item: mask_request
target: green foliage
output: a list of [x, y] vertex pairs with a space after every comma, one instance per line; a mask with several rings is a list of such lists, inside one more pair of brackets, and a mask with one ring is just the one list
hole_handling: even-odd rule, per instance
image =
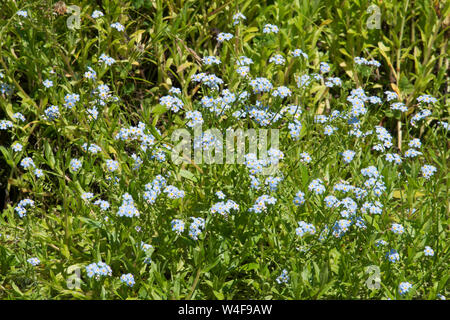
[[[102, 1], [102, 8], [87, 0], [66, 4], [49, 0], [23, 1], [4, 0], [0, 14], [0, 83], [10, 85], [13, 94], [0, 93], [0, 118], [14, 122], [14, 128], [0, 132], [0, 298], [7, 299], [432, 299], [449, 293], [449, 228], [448, 133], [440, 123], [448, 120], [448, 43], [450, 2], [419, 0], [374, 1], [290, 0], [265, 1], [245, 0]], [[236, 120], [231, 113], [244, 108], [243, 102], [221, 115], [210, 113], [200, 105], [201, 97], [218, 93], [191, 80], [199, 72], [215, 73], [225, 81], [224, 87], [235, 93], [253, 90], [247, 81], [236, 73], [236, 59], [243, 54], [252, 58], [251, 77], [265, 77], [278, 86], [288, 86], [293, 95], [283, 100], [266, 94], [252, 95], [249, 105], [260, 101], [276, 114], [289, 104], [301, 105], [299, 139], [293, 139], [285, 122], [272, 122], [268, 127], [280, 129], [280, 149], [285, 154], [280, 166], [284, 177], [275, 192], [263, 186], [265, 192], [277, 198], [276, 204], [259, 214], [249, 211], [262, 192], [251, 189], [248, 169], [243, 165], [174, 164], [170, 159], [171, 135], [177, 129], [186, 128], [186, 111], [201, 110], [205, 125], [222, 129], [261, 128], [251, 117]], [[339, 119], [332, 124], [339, 129], [332, 136], [323, 135], [324, 125], [317, 124], [314, 116], [349, 111], [348, 93], [356, 87], [384, 99], [384, 91], [395, 91], [408, 110], [405, 114], [390, 109], [388, 103], [368, 107], [369, 111], [360, 118], [363, 133], [382, 125], [393, 135], [392, 153], [404, 154], [413, 137], [422, 140], [421, 157], [404, 159], [397, 167], [371, 148], [378, 143], [375, 134], [360, 138], [349, 135], [347, 119]], [[374, 165], [384, 178], [386, 190], [379, 199], [383, 206], [382, 215], [362, 214], [367, 229], [352, 228], [344, 236], [320, 238], [321, 233], [341, 218], [338, 209], [325, 207], [324, 198], [328, 193], [346, 197], [332, 188], [343, 179], [356, 186], [365, 185], [360, 170]], [[155, 140], [154, 151], [166, 153], [166, 161], [158, 161], [136, 141], [115, 139], [120, 130], [142, 122]], [[158, 175], [163, 175], [170, 183], [186, 193], [182, 200], [160, 195], [155, 204], [148, 204], [143, 197], [145, 186]], [[320, 62], [329, 62], [332, 76], [342, 78], [342, 87], [329, 88], [318, 80], [305, 89], [296, 87], [297, 76], [319, 72]], [[88, 112], [99, 84], [108, 84], [112, 95], [119, 98], [99, 107], [97, 121]], [[225, 218], [209, 210], [219, 201], [214, 193], [221, 190], [240, 207]], [[413, 127], [409, 121], [423, 107], [416, 99], [425, 93], [437, 98], [430, 116]], [[183, 110], [175, 114], [159, 101], [171, 87], [180, 87]], [[102, 260], [112, 268], [112, 277], [88, 278], [85, 266]], [[125, 192], [131, 195], [141, 216], [130, 218], [117, 216]], [[205, 228], [196, 241], [187, 232], [192, 216], [205, 218]], [[381, 288], [375, 291], [367, 287], [369, 265], [380, 269]], [[381, 29], [367, 29], [370, 4], [379, 6]], [[95, 200], [108, 200], [111, 206], [106, 212], [80, 198], [84, 192], [93, 192]], [[80, 8], [80, 28], [70, 29], [67, 25], [72, 3]], [[314, 224], [316, 235], [297, 236], [298, 220]], [[15, 210], [19, 201], [28, 198], [36, 203], [22, 219]], [[39, 178], [19, 164], [28, 156], [45, 175]], [[307, 188], [317, 178], [323, 179], [327, 192], [318, 196]], [[379, 69], [356, 65], [354, 57], [380, 60]], [[78, 93], [80, 100], [72, 110], [63, 106], [67, 94]], [[435, 165], [437, 172], [429, 180], [420, 176], [423, 164]], [[45, 118], [45, 110], [52, 105], [59, 106], [61, 116], [55, 120]], [[187, 229], [181, 234], [172, 231], [171, 220], [185, 220]], [[211, 55], [221, 58], [221, 65], [204, 66], [201, 58]], [[128, 288], [119, 279], [122, 274], [133, 273], [136, 284]], [[276, 53], [284, 54], [287, 63], [281, 67], [268, 61]], [[296, 207], [292, 201], [299, 190], [305, 192], [306, 204]], [[389, 248], [400, 253], [400, 261], [392, 264], [385, 257]], [[267, 22], [279, 26], [280, 32], [268, 35], [261, 31]], [[414, 285], [407, 295], [400, 295], [397, 287], [406, 280]], [[216, 38], [219, 32], [232, 32], [233, 39], [220, 45]], [[355, 150], [354, 160], [348, 164], [342, 161], [342, 151]], [[240, 10], [247, 19], [233, 27], [232, 16]], [[101, 150], [97, 155], [83, 150], [83, 145], [97, 144]], [[116, 59], [110, 67], [99, 62], [102, 53]], [[120, 168], [111, 175], [105, 161], [116, 160]], [[402, 236], [389, 231], [393, 222], [405, 227]], [[289, 53], [300, 47], [309, 59], [294, 58]], [[290, 278], [287, 284], [275, 281], [285, 268]], [[83, 76], [90, 66], [96, 71], [96, 80], [88, 80]], [[308, 164], [300, 161], [300, 152], [309, 152], [313, 161]], [[75, 158], [83, 162], [80, 171], [74, 171], [70, 161]], [[143, 160], [139, 169], [134, 168], [133, 152]], [[434, 257], [424, 256], [424, 246], [433, 247]], [[110, 26], [119, 21], [126, 29], [121, 33]], [[13, 117], [17, 111], [27, 118], [23, 124]], [[34, 267], [26, 260], [37, 256], [41, 263]], [[101, 10], [105, 16], [93, 19], [92, 11]], [[375, 245], [381, 238], [389, 243], [385, 248]], [[150, 250], [141, 250], [141, 242], [153, 245]], [[42, 83], [50, 78], [54, 85], [47, 89]], [[24, 146], [20, 152], [12, 149], [16, 142]], [[27, 18], [17, 15], [18, 10], [27, 10]]]

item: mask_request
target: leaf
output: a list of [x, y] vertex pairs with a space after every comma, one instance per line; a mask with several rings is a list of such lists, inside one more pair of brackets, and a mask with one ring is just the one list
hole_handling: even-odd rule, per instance
[[318, 299], [323, 295], [333, 286], [334, 282], [334, 280], [324, 285], [320, 291], [318, 293], [316, 299]]
[[160, 115], [166, 112], [167, 110], [168, 109], [164, 106], [162, 105], [158, 105], [156, 106], [152, 109], [152, 113], [154, 113], [156, 115]]
[[11, 282], [11, 285], [15, 292], [19, 294], [21, 296], [23, 296], [23, 294], [14, 282]]
[[184, 63], [179, 66], [178, 65], [177, 72], [178, 73], [179, 73], [183, 71], [187, 68], [191, 66], [192, 65], [194, 64], [191, 62], [187, 62], [185, 63]]
[[327, 19], [323, 21], [320, 25], [321, 26], [327, 25], [332, 23], [334, 21], [331, 19]]
[[[398, 199], [404, 198], [406, 197], [406, 192], [404, 191], [402, 191], [402, 194], [399, 190], [395, 190], [393, 193], [393, 197]], [[425, 196], [425, 194], [421, 192], [418, 191], [414, 193], [414, 198], [416, 198], [420, 197]]]
[[378, 42], [378, 47], [381, 54], [385, 59], [392, 72], [396, 79], [398, 77], [396, 72], [389, 57], [386, 52], [391, 50], [390, 49], [390, 48], [385, 46], [383, 43], [384, 42]]
[[6, 112], [11, 120], [12, 118], [13, 120], [13, 114], [14, 114], [13, 110], [12, 105], [13, 104], [9, 103], [7, 104], [6, 105], [6, 109], [5, 107]]
[[224, 296], [223, 293], [219, 292], [215, 290], [213, 290], [214, 295], [218, 298], [216, 299], [223, 300], [224, 300]]
[[[203, 270], [204, 273], [207, 273], [208, 272], [218, 264], [221, 260], [221, 259], [219, 256], [214, 262], [210, 264], [206, 267]], [[212, 283], [211, 286], [212, 288]]]
[[45, 140], [44, 145], [44, 152], [47, 162], [51, 169], [54, 169], [55, 165], [55, 160], [53, 152], [47, 140]]
[[[339, 51], [346, 56], [350, 58], [352, 58], [352, 56], [347, 52], [345, 48], [340, 48]], [[344, 65], [341, 64], [343, 63], [339, 64], [343, 67], [345, 67], [345, 63], [343, 62]]]
[[9, 151], [4, 147], [2, 146], [0, 146], [0, 150], [2, 153], [7, 163], [10, 167], [14, 167], [15, 166]]
[[182, 169], [181, 169], [179, 173], [181, 174], [179, 175], [189, 180], [196, 182], [198, 182], [198, 180], [192, 172]]
[[242, 270], [249, 271], [254, 270], [258, 270], [260, 266], [259, 264], [255, 263], [249, 263], [242, 266]]
[[401, 94], [399, 89], [395, 83], [392, 83], [390, 84], [392, 89], [396, 92], [399, 98], [401, 99]]
[[65, 244], [63, 244], [60, 249], [61, 253], [68, 259], [70, 259], [70, 252], [67, 245]]
[[90, 226], [94, 228], [100, 228], [102, 227], [100, 222], [97, 221], [86, 217], [79, 217], [79, 221], [80, 220], [84, 222]]
[[[405, 75], [403, 73], [400, 75], [399, 86], [399, 90], [401, 90], [401, 92], [405, 92], [405, 95], [407, 95], [413, 91], [414, 89], [414, 87]], [[400, 95], [399, 96], [400, 98]]]
[[108, 147], [108, 151], [113, 154], [117, 156], [118, 156], [118, 154], [116, 150], [110, 145]]

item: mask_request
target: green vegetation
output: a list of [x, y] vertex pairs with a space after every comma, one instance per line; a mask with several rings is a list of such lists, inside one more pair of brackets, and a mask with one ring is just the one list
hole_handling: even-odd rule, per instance
[[[361, 1], [329, 0], [219, 1], [189, 0], [79, 1], [72, 3], [49, 1], [4, 0], [0, 7], [0, 299], [438, 299], [449, 296], [449, 252], [448, 93], [450, 2], [428, 0]], [[227, 129], [278, 129], [279, 146], [271, 145], [270, 160], [279, 159], [278, 170], [266, 176], [259, 169], [267, 164], [248, 156], [245, 164], [214, 164], [173, 161], [171, 150], [179, 143], [171, 137], [181, 128], [195, 136], [191, 122], [200, 122], [205, 130], [216, 127], [224, 136]], [[207, 56], [217, 57], [219, 64], [204, 63]], [[266, 24], [277, 26], [278, 31], [264, 32]], [[101, 260], [111, 269], [93, 267]], [[238, 11], [245, 15], [234, 25]], [[232, 34], [232, 39], [220, 41], [226, 33]], [[252, 64], [243, 62], [242, 55], [251, 59]]]

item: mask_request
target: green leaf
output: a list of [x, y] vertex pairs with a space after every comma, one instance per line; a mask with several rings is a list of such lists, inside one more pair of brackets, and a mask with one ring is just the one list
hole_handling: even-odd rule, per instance
[[224, 300], [224, 296], [223, 293], [215, 290], [213, 290], [214, 295], [218, 298], [216, 299], [223, 300]]
[[44, 144], [44, 152], [47, 162], [47, 163], [50, 167], [50, 168], [54, 170], [55, 168], [55, 160], [54, 155], [52, 149], [49, 144], [48, 141], [45, 141]]
[[196, 182], [198, 182], [198, 180], [192, 172], [182, 169], [181, 169], [179, 173], [180, 175], [181, 176], [189, 180]]

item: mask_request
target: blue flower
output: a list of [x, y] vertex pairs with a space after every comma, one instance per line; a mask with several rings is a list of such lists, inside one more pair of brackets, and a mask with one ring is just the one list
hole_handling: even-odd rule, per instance
[[431, 247], [427, 246], [425, 246], [424, 253], [425, 256], [434, 256], [434, 251]]
[[324, 134], [329, 136], [333, 134], [333, 131], [334, 133], [337, 129], [338, 128], [328, 125], [326, 126], [325, 126], [324, 130]]
[[277, 187], [278, 187], [278, 183], [282, 181], [282, 178], [280, 177], [272, 177], [270, 176], [266, 178], [265, 183], [267, 186], [268, 184], [271, 191], [276, 191]]
[[405, 154], [405, 157], [411, 158], [415, 157], [419, 155], [422, 155], [422, 152], [420, 152], [414, 149], [408, 149], [407, 151], [406, 149], [404, 156]]
[[325, 192], [325, 188], [321, 179], [315, 179], [309, 184], [308, 189], [319, 195]]
[[125, 30], [124, 26], [118, 22], [114, 22], [116, 23], [112, 23], [110, 26], [110, 27], [115, 29], [120, 32]]
[[217, 37], [217, 41], [220, 43], [224, 41], [227, 41], [232, 39], [233, 37], [233, 35], [229, 33], [219, 33]]
[[401, 157], [397, 154], [386, 153], [385, 156], [386, 160], [391, 163], [394, 162], [396, 164], [401, 164], [402, 162], [402, 161]]
[[16, 211], [18, 215], [22, 218], [25, 216], [26, 216], [27, 211], [26, 208], [27, 206], [34, 207], [34, 201], [30, 199], [22, 199], [17, 205], [14, 210]]
[[282, 270], [282, 271], [281, 275], [276, 278], [276, 282], [280, 284], [283, 283], [288, 283], [289, 279], [289, 277], [288, 273], [286, 269]]
[[330, 88], [336, 86], [341, 86], [342, 84], [342, 82], [340, 78], [336, 77], [329, 77], [325, 83], [325, 86], [330, 87]]
[[292, 55], [295, 57], [303, 56], [306, 59], [308, 59], [308, 55], [305, 53], [300, 49], [294, 49], [296, 50], [292, 51]]
[[252, 59], [245, 56], [240, 56], [237, 60], [236, 62], [237, 66], [247, 66], [251, 64], [253, 64], [253, 60]]
[[202, 125], [203, 123], [203, 118], [201, 112], [197, 111], [190, 111], [186, 112], [186, 119], [189, 119], [189, 121], [185, 124], [190, 127], [194, 127], [198, 125]]
[[303, 235], [310, 233], [308, 234], [314, 235], [316, 232], [316, 230], [313, 224], [310, 224], [303, 221], [300, 221], [298, 222], [299, 226], [296, 230], [296, 234], [301, 237], [305, 236]]
[[381, 240], [377, 240], [375, 243], [375, 244], [377, 247], [382, 246], [388, 245], [386, 244], [388, 243], [384, 240], [380, 239]]
[[52, 121], [59, 117], [60, 115], [58, 106], [53, 105], [49, 107], [43, 112], [45, 113], [45, 117], [44, 118], [50, 121]]
[[120, 278], [121, 282], [125, 283], [127, 286], [132, 287], [133, 287], [135, 283], [134, 276], [130, 273], [126, 274], [122, 274]]
[[437, 171], [436, 167], [429, 165], [425, 165], [421, 167], [422, 176], [426, 179], [428, 179]]
[[295, 199], [294, 197], [293, 203], [297, 206], [301, 205], [305, 203], [304, 193], [300, 191], [299, 190], [296, 194]]
[[378, 67], [382, 65], [378, 62], [379, 61], [373, 59], [371, 60], [370, 61], [362, 57], [355, 57], [354, 60], [355, 63], [359, 65], [365, 65]]
[[213, 214], [218, 213], [223, 216], [226, 217], [227, 217], [231, 210], [238, 211], [239, 209], [239, 205], [232, 200], [227, 200], [227, 202], [219, 202], [215, 204], [210, 208], [210, 212]]
[[246, 20], [246, 18], [241, 12], [237, 12], [237, 13], [233, 15], [232, 20], [233, 18], [233, 25], [235, 25], [239, 24], [241, 20]]
[[169, 93], [177, 95], [181, 95], [181, 89], [176, 87], [171, 87], [171, 90], [170, 88]]
[[178, 219], [175, 219], [171, 221], [172, 231], [175, 231], [177, 234], [181, 234], [184, 230], [185, 224], [182, 220]]
[[81, 161], [75, 158], [71, 160], [70, 161], [70, 168], [71, 170], [76, 172], [77, 171], [81, 168], [82, 164]]
[[213, 56], [205, 56], [202, 60], [205, 65], [210, 65], [215, 64], [219, 65], [221, 63], [220, 58]]
[[37, 168], [34, 170], [35, 177], [36, 176], [38, 178], [42, 177], [44, 175], [42, 170]]
[[98, 205], [102, 211], [106, 211], [110, 206], [109, 202], [99, 199], [97, 200], [92, 204], [97, 205]]
[[87, 70], [84, 74], [84, 76], [86, 79], [95, 80], [96, 78], [96, 74], [95, 70], [91, 67], [88, 67], [88, 72]]
[[168, 95], [160, 98], [160, 104], [164, 106], [165, 106], [171, 110], [176, 113], [177, 112], [181, 109], [183, 108], [184, 104], [181, 99]]
[[215, 193], [218, 198], [221, 199], [221, 200], [226, 198], [226, 196], [222, 191], [218, 191]]
[[27, 12], [23, 10], [19, 10], [18, 12], [17, 10], [17, 15], [24, 17], [27, 17], [28, 15], [28, 13]]
[[13, 123], [11, 121], [7, 120], [0, 120], [0, 130], [8, 130], [6, 129], [11, 128], [13, 127]]
[[[108, 66], [110, 66], [115, 63], [115, 59], [114, 59], [111, 57], [110, 57], [103, 53], [99, 58], [99, 61], [107, 65]], [[104, 86], [108, 87], [105, 85], [104, 85]]]
[[93, 196], [93, 193], [89, 192], [84, 192], [83, 194], [82, 192], [81, 198], [86, 201], [88, 201], [93, 198], [94, 194]]
[[255, 204], [248, 210], [251, 212], [259, 213], [264, 212], [267, 210], [267, 204], [268, 204], [272, 205], [276, 203], [277, 199], [273, 197], [266, 195], [262, 195], [256, 199]]
[[35, 167], [35, 165], [32, 159], [28, 157], [27, 157], [23, 159], [22, 159], [20, 163], [21, 166], [25, 169], [27, 169], [31, 167]]
[[104, 16], [104, 15], [101, 11], [97, 10], [96, 10], [92, 13], [91, 17], [95, 19], [99, 18], [100, 17]]
[[418, 97], [417, 100], [419, 102], [427, 103], [428, 104], [432, 103], [436, 103], [437, 101], [438, 100], [430, 95], [422, 95]]
[[170, 199], [175, 199], [182, 198], [185, 196], [185, 192], [182, 190], [180, 190], [174, 186], [170, 185], [164, 189], [164, 191]]
[[305, 74], [301, 76], [297, 76], [295, 77], [296, 83], [298, 88], [303, 88], [309, 85], [312, 82], [310, 81], [311, 77], [309, 75]]
[[412, 287], [412, 284], [408, 282], [402, 282], [401, 284], [400, 282], [399, 289], [399, 293], [402, 295], [406, 294]]
[[289, 96], [291, 96], [292, 93], [290, 89], [284, 86], [281, 86], [277, 88], [272, 92], [272, 96], [276, 97], [285, 98]]
[[43, 81], [43, 85], [47, 88], [49, 88], [53, 86], [53, 82], [51, 80], [47, 79], [48, 80]]
[[398, 99], [398, 97], [397, 93], [390, 91], [385, 91], [386, 97], [387, 95], [387, 100], [388, 102], [393, 100]]
[[67, 94], [64, 99], [65, 99], [65, 103], [64, 106], [69, 109], [72, 109], [79, 100], [80, 98], [81, 97], [77, 94]]
[[121, 217], [125, 216], [126, 217], [130, 218], [135, 217], [139, 217], [140, 213], [136, 207], [134, 205], [134, 201], [131, 195], [127, 193], [126, 192], [123, 196], [123, 200], [121, 205], [118, 210], [117, 214]]
[[205, 220], [202, 218], [191, 217], [191, 218], [193, 221], [190, 226], [189, 231], [189, 236], [194, 240], [198, 240], [198, 236], [201, 234], [202, 230], [205, 226]]
[[398, 110], [402, 112], [407, 112], [408, 110], [408, 109], [405, 104], [401, 102], [396, 102], [398, 103], [394, 103], [391, 105], [391, 109], [394, 110]]
[[332, 231], [333, 236], [337, 237], [337, 238], [341, 237], [348, 231], [350, 226], [351, 226], [351, 221], [346, 219], [341, 219], [335, 223], [332, 229], [333, 229], [333, 233]]
[[88, 277], [90, 278], [94, 277], [98, 281], [101, 277], [112, 276], [112, 271], [110, 267], [105, 263], [101, 261], [97, 262], [99, 263], [92, 263], [85, 267], [86, 271]]
[[411, 125], [414, 127], [416, 126], [416, 122], [421, 120], [431, 115], [432, 113], [431, 111], [427, 109], [423, 109], [413, 116], [410, 121]]
[[36, 257], [31, 258], [27, 259], [27, 262], [34, 266], [36, 266], [40, 264], [40, 260]]
[[408, 144], [409, 147], [414, 148], [420, 148], [422, 144], [420, 140], [421, 139], [415, 138], [411, 140]]
[[331, 208], [334, 207], [338, 207], [340, 205], [340, 201], [334, 196], [333, 195], [329, 195], [324, 198], [324, 202], [325, 202], [327, 207]]
[[323, 62], [321, 62], [320, 65], [320, 71], [323, 73], [328, 73], [330, 71], [330, 67], [327, 63]]
[[275, 25], [270, 24], [266, 24], [263, 29], [263, 33], [269, 33], [267, 34], [274, 33], [275, 33], [275, 34], [279, 32], [279, 28]]
[[299, 156], [300, 156], [300, 161], [306, 163], [310, 163], [312, 160], [311, 156], [307, 153], [305, 152], [301, 152]]
[[344, 162], [349, 163], [353, 160], [354, 156], [356, 154], [354, 151], [350, 150], [347, 150], [342, 153], [342, 154]]
[[400, 257], [398, 253], [395, 249], [391, 249], [386, 255], [389, 261], [394, 263], [399, 261], [400, 259]]
[[117, 161], [109, 159], [109, 160], [106, 161], [106, 167], [109, 172], [113, 172], [116, 171], [119, 167], [119, 163]]
[[401, 224], [393, 223], [391, 227], [391, 231], [395, 233], [396, 234], [403, 234], [404, 232], [404, 228]]
[[23, 150], [23, 146], [20, 143], [16, 142], [10, 147], [14, 150], [12, 151], [19, 152]]
[[284, 64], [286, 60], [285, 59], [282, 55], [278, 54], [277, 54], [273, 56], [269, 59], [269, 63], [275, 63], [277, 65], [282, 65]]
[[22, 122], [25, 122], [26, 120], [26, 119], [22, 113], [18, 112], [13, 114], [13, 118], [16, 120], [18, 120]]

